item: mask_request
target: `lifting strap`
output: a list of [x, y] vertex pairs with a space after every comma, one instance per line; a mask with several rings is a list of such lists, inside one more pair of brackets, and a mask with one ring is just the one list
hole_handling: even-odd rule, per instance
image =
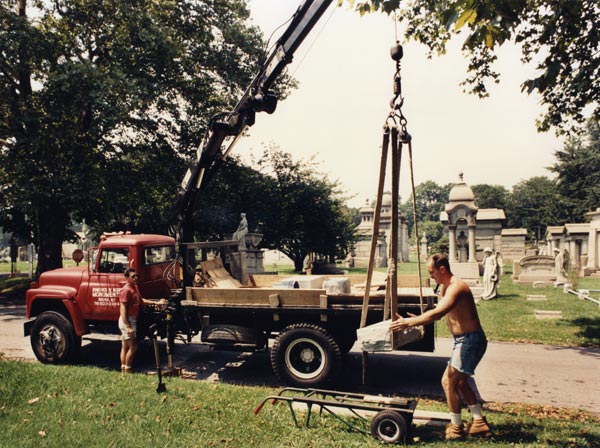
[[392, 57], [396, 62], [396, 73], [394, 77], [394, 97], [390, 104], [392, 109], [387, 117], [384, 129], [377, 195], [365, 289], [362, 307], [360, 327], [365, 327], [367, 323], [371, 284], [375, 258], [375, 253], [378, 242], [382, 200], [384, 188], [389, 147], [391, 142], [392, 154], [392, 205], [391, 228], [391, 240], [389, 244], [388, 265], [388, 271], [386, 279], [384, 310], [383, 320], [390, 318], [395, 321], [398, 308], [398, 292], [397, 269], [399, 209], [398, 211], [401, 159], [403, 144], [407, 144], [412, 195], [414, 223], [416, 241], [419, 285], [420, 311], [424, 312], [424, 307], [419, 239], [412, 155], [412, 138], [407, 130], [407, 121], [401, 110], [404, 99], [401, 94], [400, 60], [402, 56], [402, 48], [398, 43], [392, 49]]

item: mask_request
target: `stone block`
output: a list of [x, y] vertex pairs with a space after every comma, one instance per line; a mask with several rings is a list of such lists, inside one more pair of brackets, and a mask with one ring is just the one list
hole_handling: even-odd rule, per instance
[[535, 317], [538, 319], [561, 319], [562, 317], [562, 311], [540, 310], [534, 310]]
[[351, 291], [350, 280], [346, 277], [339, 278], [331, 278], [324, 281], [322, 288], [326, 290], [326, 294], [330, 295], [341, 294], [349, 294]]

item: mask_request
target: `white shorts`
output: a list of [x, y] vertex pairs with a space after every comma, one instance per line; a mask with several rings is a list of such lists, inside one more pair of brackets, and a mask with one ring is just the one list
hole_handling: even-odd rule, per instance
[[130, 339], [134, 339], [136, 337], [137, 327], [137, 322], [136, 318], [132, 316], [128, 316], [128, 320], [133, 330], [134, 331], [132, 335], [128, 334], [127, 332], [127, 328], [121, 316], [119, 316], [118, 325], [122, 335], [121, 338], [125, 341]]

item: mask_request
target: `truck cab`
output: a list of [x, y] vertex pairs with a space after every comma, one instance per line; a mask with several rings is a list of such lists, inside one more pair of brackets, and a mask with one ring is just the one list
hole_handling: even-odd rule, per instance
[[124, 270], [133, 267], [139, 274], [139, 288], [143, 297], [153, 299], [169, 297], [171, 289], [175, 286], [178, 270], [174, 239], [169, 236], [145, 234], [138, 235], [118, 233], [102, 235], [99, 246], [88, 250], [88, 265], [63, 268], [43, 273], [36, 284], [27, 291], [26, 300], [27, 321], [24, 328], [26, 336], [31, 335], [31, 342], [34, 353], [40, 361], [57, 363], [71, 361], [79, 350], [82, 335], [96, 332], [101, 333], [118, 334], [119, 301], [118, 296], [120, 290], [126, 282]]

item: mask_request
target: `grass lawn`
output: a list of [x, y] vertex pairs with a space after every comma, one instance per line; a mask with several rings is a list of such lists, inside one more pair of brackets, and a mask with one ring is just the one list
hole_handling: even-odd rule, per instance
[[[295, 428], [288, 408], [284, 403], [272, 407], [268, 402], [258, 415], [253, 414], [254, 408], [266, 397], [276, 391], [263, 387], [246, 387], [170, 378], [166, 379], [167, 393], [156, 394], [157, 378], [138, 374], [127, 375], [92, 367], [68, 366], [51, 366], [34, 363], [0, 360], [0, 447], [63, 447], [80, 446], [107, 447], [152, 447], [175, 446], [198, 447], [379, 447], [384, 446], [370, 436], [348, 430], [343, 424], [325, 413], [321, 416], [315, 411], [309, 428]], [[487, 404], [487, 415], [497, 434], [492, 440], [459, 441], [451, 444], [456, 447], [504, 446], [533, 447], [591, 447], [600, 446], [600, 421], [596, 416], [580, 411], [534, 406]], [[413, 446], [446, 447], [441, 427], [414, 427], [411, 436]], [[419, 402], [418, 410], [445, 410], [444, 403], [424, 399]]]
[[[478, 311], [483, 325], [489, 339], [495, 341], [527, 342], [563, 346], [600, 347], [600, 307], [592, 302], [581, 300], [574, 295], [563, 292], [562, 288], [547, 287], [539, 289], [513, 283], [509, 275], [504, 275], [498, 289], [499, 297], [493, 300], [479, 302]], [[534, 310], [562, 311], [562, 318], [556, 320], [535, 318]], [[580, 281], [579, 288], [600, 289], [600, 280], [587, 278]], [[444, 321], [440, 321], [437, 326], [439, 336], [450, 336]], [[545, 295], [546, 301], [527, 301], [527, 295]], [[597, 298], [600, 292], [592, 295]]]

